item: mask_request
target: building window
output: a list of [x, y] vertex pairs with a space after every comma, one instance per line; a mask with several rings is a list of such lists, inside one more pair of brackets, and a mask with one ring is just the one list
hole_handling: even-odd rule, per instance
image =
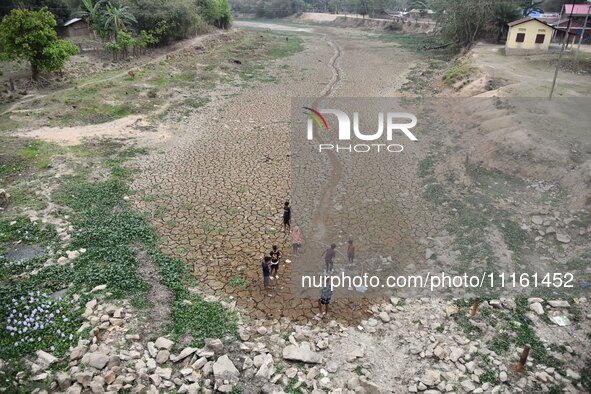
[[521, 43], [523, 43], [525, 39], [525, 33], [518, 33], [516, 37], [516, 42]]
[[536, 36], [535, 43], [538, 44], [543, 44], [545, 39], [545, 34], [537, 34]]

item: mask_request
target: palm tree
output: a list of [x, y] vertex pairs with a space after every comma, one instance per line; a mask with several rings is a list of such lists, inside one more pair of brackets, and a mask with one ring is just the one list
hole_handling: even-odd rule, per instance
[[500, 42], [505, 30], [505, 26], [509, 23], [518, 19], [521, 17], [521, 13], [520, 9], [513, 4], [505, 2], [499, 2], [494, 8], [494, 21], [495, 25], [498, 29], [497, 43], [501, 43]]
[[79, 10], [73, 14], [74, 17], [78, 17], [86, 20], [89, 28], [93, 27], [99, 16], [99, 10], [104, 0], [100, 0], [95, 3], [91, 0], [81, 0], [84, 9]]
[[112, 5], [109, 1], [106, 6], [105, 19], [105, 29], [113, 31], [115, 34], [115, 38], [117, 38], [119, 34], [119, 31], [127, 31], [126, 25], [133, 23], [137, 23], [137, 20], [129, 10], [128, 6], [122, 5]]

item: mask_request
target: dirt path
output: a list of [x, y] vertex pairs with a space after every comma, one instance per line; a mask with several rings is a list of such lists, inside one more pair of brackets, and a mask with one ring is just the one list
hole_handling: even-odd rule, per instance
[[[315, 316], [317, 299], [303, 299], [292, 296], [290, 279], [294, 266], [282, 263], [272, 298], [263, 294], [260, 261], [275, 243], [283, 251], [284, 259], [291, 259], [291, 236], [280, 231], [283, 201], [291, 199], [291, 184], [290, 109], [291, 97], [366, 96], [393, 96], [405, 80], [404, 76], [415, 60], [413, 55], [386, 43], [370, 40], [354, 32], [324, 27], [315, 29], [315, 33], [325, 34], [326, 39], [319, 39], [317, 34], [297, 32], [304, 40], [305, 51], [291, 57], [268, 64], [265, 72], [276, 76], [280, 83], [249, 82], [249, 87], [235, 95], [216, 95], [206, 111], [195, 113], [185, 120], [169, 127], [176, 132], [166, 145], [142, 162], [140, 174], [134, 185], [136, 192], [135, 201], [140, 209], [152, 212], [152, 219], [162, 237], [162, 248], [168, 254], [182, 258], [189, 263], [204, 292], [222, 296], [230, 296], [255, 319], [271, 319], [287, 316], [293, 321], [305, 322]], [[337, 163], [324, 184], [322, 207], [328, 207], [342, 183], [344, 173], [339, 172]], [[334, 302], [334, 315], [346, 320], [358, 321], [368, 313], [363, 307], [353, 308], [345, 299]], [[415, 157], [411, 153], [399, 179], [405, 183], [416, 171]], [[324, 248], [312, 241], [323, 237], [304, 233], [305, 246], [319, 255]], [[427, 230], [408, 230], [412, 220], [406, 219], [400, 223], [400, 233], [427, 236]], [[299, 206], [294, 206], [294, 224], [298, 223]], [[230, 81], [228, 86], [217, 90], [237, 91]], [[336, 235], [327, 231], [325, 239], [334, 239]], [[396, 235], [393, 239], [404, 241], [404, 235]], [[367, 72], [368, 64], [374, 70], [370, 76]]]

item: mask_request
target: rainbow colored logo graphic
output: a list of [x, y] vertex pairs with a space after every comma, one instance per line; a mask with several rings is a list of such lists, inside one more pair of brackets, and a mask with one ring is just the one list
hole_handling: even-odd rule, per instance
[[304, 114], [308, 115], [311, 119], [315, 121], [318, 126], [322, 129], [330, 130], [327, 122], [323, 115], [319, 112], [318, 111], [308, 107], [302, 107], [307, 111], [304, 111]]

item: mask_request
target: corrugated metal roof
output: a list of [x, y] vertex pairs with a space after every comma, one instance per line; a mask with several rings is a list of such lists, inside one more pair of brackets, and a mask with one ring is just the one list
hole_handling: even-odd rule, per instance
[[589, 4], [565, 4], [564, 7], [564, 13], [566, 14], [570, 14], [572, 9], [573, 16], [574, 15], [587, 15], [587, 14], [591, 15], [591, 3], [587, 3]]

